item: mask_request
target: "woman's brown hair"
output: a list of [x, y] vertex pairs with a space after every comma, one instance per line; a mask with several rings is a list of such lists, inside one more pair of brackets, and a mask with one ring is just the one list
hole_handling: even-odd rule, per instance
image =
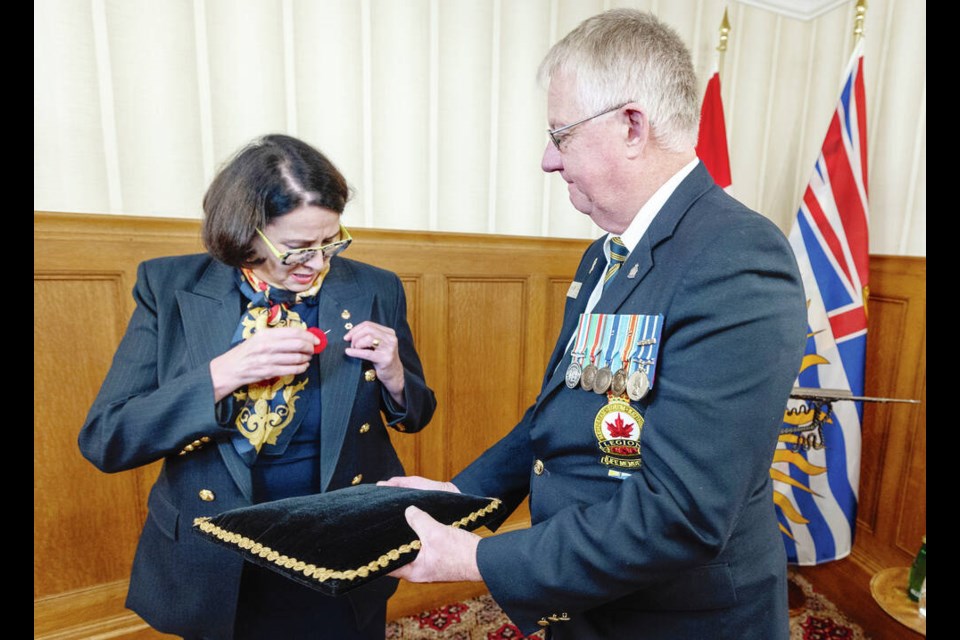
[[258, 138], [240, 150], [217, 174], [208, 188], [203, 200], [202, 242], [212, 256], [229, 266], [248, 267], [262, 262], [254, 248], [255, 233], [273, 220], [305, 205], [318, 206], [342, 214], [351, 193], [345, 179], [334, 164], [321, 152], [297, 138], [280, 134], [272, 134]]

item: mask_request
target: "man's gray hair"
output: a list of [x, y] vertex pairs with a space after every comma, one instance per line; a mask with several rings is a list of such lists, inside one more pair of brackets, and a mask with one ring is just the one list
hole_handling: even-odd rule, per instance
[[662, 148], [677, 151], [696, 144], [700, 117], [700, 101], [697, 92], [697, 80], [689, 50], [676, 31], [652, 14], [632, 9], [621, 8], [610, 10], [587, 19], [552, 47], [538, 68], [538, 80], [546, 89], [551, 78], [558, 73], [569, 74], [576, 84], [578, 92], [577, 100], [584, 111], [584, 117], [627, 102], [638, 102], [647, 112], [654, 141]]

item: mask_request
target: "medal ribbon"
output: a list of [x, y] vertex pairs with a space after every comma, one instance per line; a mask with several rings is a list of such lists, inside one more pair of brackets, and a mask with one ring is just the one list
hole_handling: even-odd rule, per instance
[[571, 355], [571, 363], [582, 362], [585, 355], [585, 351], [587, 339], [587, 331], [585, 331], [590, 321], [590, 315], [581, 313], [576, 340]]
[[605, 350], [607, 354], [604, 366], [612, 370], [613, 357], [620, 352], [620, 339], [624, 336], [620, 329], [620, 324], [622, 315], [617, 314], [613, 316], [614, 320], [607, 346], [611, 348]]
[[632, 347], [632, 340], [640, 320], [640, 315], [632, 315], [627, 335], [623, 343], [623, 350], [621, 356], [621, 363], [625, 373], [629, 373], [628, 367], [630, 359], [630, 350]]
[[641, 364], [641, 354], [644, 349], [644, 340], [647, 329], [649, 316], [644, 315], [639, 317], [643, 319], [638, 322], [639, 326], [639, 331], [637, 334], [637, 339], [634, 350], [630, 357], [630, 368], [627, 374], [631, 374], [643, 368], [646, 370]]
[[595, 333], [591, 333], [594, 337], [593, 345], [590, 351], [590, 364], [595, 364], [597, 359], [602, 352], [602, 350], [598, 352], [597, 349], [601, 341], [601, 337], [604, 333], [607, 315], [603, 314], [591, 314], [592, 317], [598, 320], [598, 325], [591, 325], [591, 332], [593, 332], [595, 326]]
[[646, 371], [650, 384], [651, 389], [653, 388], [661, 333], [663, 321], [663, 316], [660, 314], [646, 317], [650, 319], [648, 330], [644, 332], [644, 340], [643, 351], [640, 356], [640, 360], [649, 362], [649, 370]]
[[[640, 326], [635, 349], [630, 359], [631, 369], [630, 373], [642, 369], [647, 376], [652, 389], [656, 363], [656, 356], [659, 346], [659, 340], [662, 327], [663, 315], [644, 315]], [[633, 363], [636, 363], [636, 367], [632, 367]]]

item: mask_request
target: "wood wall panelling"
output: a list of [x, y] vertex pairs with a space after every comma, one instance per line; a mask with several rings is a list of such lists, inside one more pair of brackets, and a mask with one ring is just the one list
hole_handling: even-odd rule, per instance
[[[136, 477], [131, 474], [106, 477], [81, 457], [77, 444], [77, 433], [108, 367], [120, 335], [118, 330], [126, 320], [125, 305], [119, 303], [117, 274], [68, 274], [46, 274], [35, 280], [36, 321], [35, 361], [34, 496], [35, 521], [49, 525], [36, 532], [34, 543], [38, 560], [34, 568], [34, 597], [82, 587], [90, 579], [98, 583], [124, 578], [128, 573], [142, 511]], [[105, 544], [94, 545], [83, 553], [64, 554], [60, 550], [73, 547], [88, 532], [106, 532]]]
[[[891, 371], [896, 371], [900, 364], [897, 354], [903, 346], [904, 325], [908, 306], [906, 300], [873, 294], [868, 302], [869, 316], [868, 342], [890, 345], [891, 349], [883, 352], [870, 350], [867, 358], [865, 387], [873, 388], [879, 397], [892, 397], [893, 392]], [[862, 456], [857, 528], [861, 532], [876, 532], [878, 524], [877, 518], [881, 502], [881, 467], [892, 438], [896, 441], [895, 434], [891, 434], [891, 417], [897, 406], [890, 404], [865, 404], [862, 431], [862, 447], [878, 450], [879, 456]]]
[[[867, 566], [876, 569], [910, 562], [925, 528], [925, 404], [883, 403], [864, 403], [860, 493], [857, 528], [859, 558]], [[923, 259], [874, 256], [872, 261], [865, 393], [869, 396], [924, 400], [925, 390], [925, 263]], [[908, 542], [900, 542], [898, 530], [913, 538]]]
[[[546, 319], [546, 327], [543, 333], [543, 346], [545, 355], [543, 365], [545, 367], [559, 336], [563, 318], [563, 312], [571, 282], [570, 278], [564, 279], [551, 278], [549, 282], [549, 305], [551, 310]], [[590, 295], [589, 291], [584, 290], [581, 295]], [[537, 381], [539, 389], [540, 378]]]
[[[917, 396], [922, 405], [910, 408], [907, 422], [912, 428], [908, 438], [908, 446], [904, 454], [908, 462], [903, 483], [904, 502], [896, 528], [895, 539], [897, 548], [912, 558], [919, 547], [918, 541], [926, 534], [926, 465], [926, 427], [925, 418], [926, 396], [926, 376], [924, 363], [917, 380], [922, 386]], [[925, 340], [923, 352], [925, 353]]]
[[444, 399], [447, 409], [444, 433], [447, 447], [445, 478], [461, 470], [516, 423], [522, 400], [522, 376], [525, 351], [525, 302], [527, 294], [523, 279], [479, 279], [451, 278], [449, 282], [448, 329], [443, 339], [447, 348], [447, 394]]
[[[888, 343], [884, 341], [875, 353], [894, 361], [887, 366], [875, 368], [878, 376], [876, 394], [890, 397], [919, 399], [921, 404], [899, 404], [876, 406], [876, 410], [886, 408], [889, 415], [889, 447], [884, 458], [890, 469], [884, 469], [881, 495], [895, 497], [897, 508], [882, 523], [883, 547], [887, 554], [880, 556], [882, 566], [888, 566], [895, 561], [909, 565], [926, 530], [926, 303], [925, 281], [926, 272], [924, 259], [884, 256], [875, 258], [876, 266], [871, 273], [871, 287], [883, 295], [883, 300], [893, 300], [901, 312], [902, 332]], [[883, 320], [878, 318], [877, 327], [883, 326]]]

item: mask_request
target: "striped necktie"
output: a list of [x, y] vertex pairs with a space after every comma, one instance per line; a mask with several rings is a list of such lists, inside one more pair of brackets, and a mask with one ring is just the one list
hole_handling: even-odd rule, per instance
[[609, 246], [610, 250], [610, 260], [604, 278], [603, 290], [606, 291], [610, 283], [625, 261], [629, 252], [620, 237], [611, 237]]

